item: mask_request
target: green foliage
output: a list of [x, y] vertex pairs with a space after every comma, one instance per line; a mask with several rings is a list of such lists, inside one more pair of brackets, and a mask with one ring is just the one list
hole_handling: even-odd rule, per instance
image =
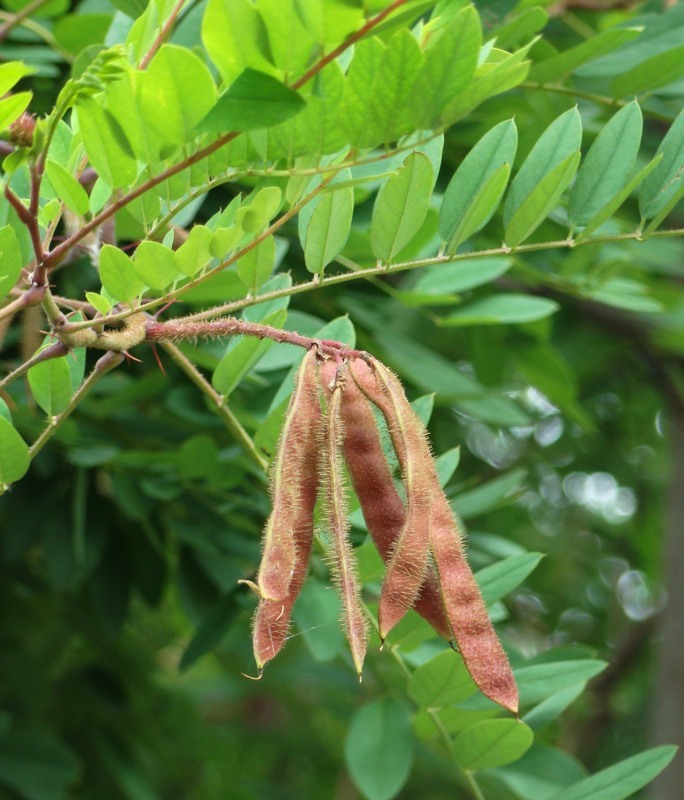
[[[7, 0], [0, 24], [0, 128], [3, 193], [0, 197], [0, 512], [0, 643], [0, 794], [27, 800], [320, 797], [357, 791], [370, 800], [458, 797], [497, 800], [621, 800], [639, 792], [673, 760], [673, 747], [650, 748], [643, 722], [656, 687], [648, 671], [649, 639], [640, 634], [666, 603], [658, 564], [670, 452], [681, 409], [684, 111], [683, 6], [567, 10], [544, 3], [366, 2], [339, 0], [214, 0], [182, 8], [167, 0], [30, 4]], [[238, 582], [254, 578], [268, 505], [267, 475], [303, 351], [294, 342], [335, 341], [370, 352], [395, 369], [431, 435], [439, 478], [457, 515], [470, 525], [468, 557], [510, 659], [521, 693], [521, 723], [481, 695], [460, 657], [413, 610], [391, 633], [382, 652], [372, 636], [363, 684], [359, 688], [339, 625], [340, 603], [328, 586], [328, 546], [319, 534], [285, 651], [253, 685], [248, 633], [255, 600]], [[370, 542], [356, 497], [350, 497], [350, 514], [367, 610], [373, 619], [385, 566]]]

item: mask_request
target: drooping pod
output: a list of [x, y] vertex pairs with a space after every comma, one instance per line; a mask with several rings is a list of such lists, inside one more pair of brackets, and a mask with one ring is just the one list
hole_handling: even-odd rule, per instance
[[[344, 436], [341, 408], [343, 393], [342, 388], [346, 379], [346, 366], [342, 364], [335, 374], [331, 386], [329, 381], [323, 388], [328, 398], [328, 407], [323, 426], [323, 437], [321, 459], [321, 478], [325, 524], [331, 547], [331, 571], [342, 605], [343, 624], [355, 666], [360, 678], [367, 648], [369, 630], [368, 622], [361, 603], [361, 588], [349, 535], [349, 526], [346, 503], [346, 489], [343, 476], [341, 447]], [[322, 382], [329, 376], [329, 367], [321, 374]]]
[[[493, 627], [477, 583], [466, 559], [460, 529], [440, 484], [425, 438], [426, 454], [423, 458], [431, 494], [429, 533], [429, 548], [438, 576], [439, 591], [447, 624], [462, 656], [466, 667], [483, 694], [514, 713], [518, 712], [518, 690], [506, 655]], [[359, 359], [351, 362], [351, 372], [360, 388], [387, 418], [391, 411], [385, 392], [379, 393], [372, 379], [373, 373], [390, 372], [374, 360], [372, 368]], [[402, 466], [410, 457], [404, 437], [392, 435], [392, 441], [399, 461]]]
[[432, 467], [432, 458], [423, 425], [411, 407], [397, 378], [383, 365], [374, 360], [372, 370], [359, 358], [349, 364], [352, 374], [360, 390], [379, 408], [386, 420], [392, 441], [401, 465], [406, 495], [406, 517], [389, 559], [381, 593], [378, 615], [380, 634], [382, 640], [416, 603], [429, 566], [429, 535], [432, 488], [430, 478]]
[[[384, 453], [376, 419], [369, 402], [353, 380], [346, 380], [342, 386], [341, 416], [344, 427], [343, 452], [353, 487], [360, 504], [369, 533], [384, 562], [389, 560], [406, 521], [406, 508], [395, 487], [390, 468]], [[439, 635], [449, 640], [453, 637], [445, 617], [436, 574], [433, 565], [429, 565], [420, 592], [414, 603], [415, 610], [429, 622]], [[335, 364], [331, 360], [321, 367], [324, 382], [334, 380]]]
[[309, 530], [317, 491], [316, 469], [312, 469], [318, 445], [318, 424], [320, 420], [320, 407], [318, 395], [318, 378], [315, 349], [311, 349], [306, 354], [297, 374], [295, 385], [285, 417], [284, 424], [271, 472], [270, 488], [272, 500], [272, 512], [264, 528], [263, 549], [257, 580], [260, 596], [268, 600], [285, 600], [289, 595], [289, 589], [296, 567], [298, 534], [301, 528]]
[[505, 708], [517, 715], [519, 703], [517, 686], [505, 652], [491, 623], [484, 600], [466, 558], [459, 525], [441, 488], [435, 474], [433, 479], [434, 493], [430, 534], [430, 546], [437, 569], [447, 618], [465, 665], [480, 690], [488, 697]]
[[[257, 587], [261, 595], [253, 620], [252, 630], [254, 656], [260, 673], [266, 663], [275, 657], [285, 644], [289, 628], [292, 609], [305, 581], [314, 532], [314, 510], [318, 489], [319, 463], [319, 443], [322, 415], [318, 394], [318, 380], [315, 351], [307, 353], [300, 369], [295, 390], [300, 396], [289, 404], [288, 415], [294, 407], [297, 417], [289, 420], [286, 438], [284, 430], [279, 449], [280, 462], [287, 464], [285, 479], [293, 480], [293, 485], [283, 487], [283, 475], [276, 477], [275, 470], [272, 477], [279, 482], [280, 496], [286, 495], [290, 515], [285, 528], [293, 547], [293, 561], [285, 594], [279, 601], [265, 598], [262, 588]], [[275, 568], [277, 564], [274, 558], [267, 568]], [[297, 466], [298, 474], [292, 474], [292, 463]], [[271, 556], [277, 548], [271, 547]]]

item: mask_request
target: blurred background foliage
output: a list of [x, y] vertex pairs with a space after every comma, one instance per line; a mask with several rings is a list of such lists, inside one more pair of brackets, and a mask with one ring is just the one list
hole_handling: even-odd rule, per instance
[[[383, 695], [407, 705], [404, 673], [392, 654], [373, 647], [359, 688], [340, 632], [321, 553], [317, 553], [288, 647], [255, 684], [249, 634], [253, 600], [236, 582], [254, 574], [268, 502], [266, 482], [195, 388], [164, 354], [139, 347], [134, 360], [103, 379], [25, 476], [0, 502], [0, 797], [36, 800], [83, 800], [359, 798], [344, 761], [349, 725], [355, 710]], [[451, 308], [414, 301], [432, 277], [422, 270], [292, 297], [286, 326], [312, 336], [327, 324], [326, 334], [368, 350], [398, 371], [412, 400], [435, 401], [429, 425], [436, 455], [460, 446], [460, 462], [447, 487], [470, 531], [469, 555], [475, 570], [526, 551], [546, 554], [537, 569], [494, 610], [515, 665], [550, 651], [573, 658], [602, 658], [611, 664], [563, 714], [542, 729], [526, 766], [538, 783], [518, 787], [514, 771], [481, 777], [486, 798], [551, 797], [554, 787], [592, 773], [657, 742], [681, 740], [682, 731], [664, 730], [653, 712], [683, 695], [662, 670], [663, 649], [683, 646], [664, 625], [669, 587], [662, 563], [682, 561], [678, 518], [668, 523], [667, 507], [684, 487], [672, 465], [682, 444], [683, 243], [679, 239], [646, 241], [493, 258], [499, 291], [527, 291], [561, 303], [556, 315], [532, 323], [446, 327], [438, 323]], [[0, 43], [0, 59], [25, 59], [38, 69], [21, 83], [34, 91], [34, 112], [48, 112], [72, 63], [141, 13], [135, 0], [52, 0]], [[519, 161], [550, 122], [578, 101], [589, 136], [596, 135], [610, 114], [582, 94], [602, 92], [599, 60], [574, 75], [565, 94], [522, 86], [490, 100], [446, 133], [440, 192], [468, 151], [493, 125], [514, 115], [521, 135]], [[563, 50], [614, 24], [651, 24], [659, 48], [684, 31], [681, 5], [574, 2], [552, 5], [540, 46]], [[300, 353], [274, 344], [232, 392], [229, 406], [264, 451], [272, 453], [282, 413], [271, 404]], [[420, 714], [414, 719], [413, 768], [399, 796], [427, 800], [470, 796]], [[640, 100], [647, 110], [643, 161], [655, 151], [684, 94], [684, 78]], [[362, 264], [369, 261], [368, 230], [374, 192], [358, 188], [354, 226], [345, 254]], [[15, 424], [31, 440], [42, 429], [42, 415], [21, 385], [10, 396]], [[23, 324], [4, 332], [3, 367], [38, 345], [28, 310]], [[477, 4], [486, 29], [494, 32], [533, 6], [506, 1]], [[59, 290], [65, 297], [98, 285], [86, 256], [59, 275]], [[279, 272], [307, 278], [295, 225], [280, 232], [285, 253]], [[204, 2], [190, 3], [171, 39], [181, 45], [196, 43]], [[211, 371], [226, 351], [225, 341], [182, 347], [203, 369]], [[240, 186], [214, 189], [193, 212], [201, 223], [229, 202]], [[178, 313], [225, 300], [225, 284], [215, 283], [178, 306]], [[428, 247], [436, 231], [436, 212], [431, 212], [412, 254]], [[426, 661], [425, 641], [403, 648], [411, 667]], [[377, 565], [366, 547], [361, 556], [363, 577], [377, 582]], [[474, 285], [452, 292], [474, 300], [492, 288]], [[4, 0], [0, 25], [21, 8], [21, 0]], [[449, 268], [441, 266], [432, 283], [447, 292]], [[639, 222], [635, 202], [620, 212], [628, 224]], [[500, 246], [495, 232], [479, 237], [478, 247]], [[554, 219], [545, 222], [540, 238], [557, 239]], [[485, 388], [474, 395], [462, 387], [465, 375]], [[681, 203], [669, 219], [673, 227], [684, 225]], [[377, 769], [402, 771], [389, 760]]]

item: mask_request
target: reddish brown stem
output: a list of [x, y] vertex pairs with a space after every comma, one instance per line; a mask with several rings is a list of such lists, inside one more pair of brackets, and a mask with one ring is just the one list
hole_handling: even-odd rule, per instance
[[249, 322], [231, 317], [207, 322], [189, 322], [182, 319], [159, 322], [150, 321], [147, 325], [146, 340], [151, 341], [181, 341], [191, 339], [241, 335], [245, 335], [263, 339], [268, 339], [280, 343], [290, 344], [308, 349], [315, 346], [324, 354], [336, 358], [364, 357], [366, 353], [348, 347], [342, 343], [330, 340], [318, 340], [290, 331], [278, 329], [268, 325]]
[[37, 208], [37, 194], [34, 199], [35, 190], [33, 172], [32, 170], [30, 207], [26, 208], [19, 198], [9, 187], [5, 185], [5, 196], [16, 212], [19, 219], [26, 227], [29, 232], [35, 256], [36, 266], [30, 282], [34, 286], [45, 286], [46, 280], [44, 261], [45, 255], [43, 249], [37, 217], [37, 211], [32, 210], [35, 204]]
[[139, 63], [138, 68], [144, 70], [157, 52], [168, 35], [183, 7], [185, 0], [178, 0], [154, 41], [148, 51]]

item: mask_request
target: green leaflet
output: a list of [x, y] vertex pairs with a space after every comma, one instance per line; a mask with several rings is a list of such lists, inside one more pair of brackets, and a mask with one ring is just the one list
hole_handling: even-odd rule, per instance
[[121, 302], [130, 303], [141, 294], [144, 288], [144, 283], [138, 276], [132, 261], [123, 251], [106, 243], [100, 251], [99, 264], [100, 278], [102, 285], [112, 297]]
[[137, 159], [147, 165], [151, 165], [158, 161], [161, 145], [160, 141], [143, 119], [141, 108], [142, 83], [144, 79], [144, 74], [130, 70], [121, 75], [120, 79], [107, 86], [105, 101], [107, 110], [113, 115], [123, 131], [130, 146]]
[[407, 30], [401, 30], [394, 35], [386, 46], [376, 37], [363, 40], [358, 45], [347, 77], [343, 101], [340, 110], [340, 124], [352, 146], [366, 148], [393, 141], [411, 130], [413, 123], [413, 86], [424, 59], [413, 36]]
[[351, 778], [368, 800], [389, 800], [397, 794], [409, 776], [413, 759], [413, 741], [410, 716], [406, 707], [390, 697], [383, 697], [357, 709], [352, 716], [345, 743], [345, 758]]
[[414, 85], [424, 59], [414, 36], [407, 29], [401, 29], [392, 36], [385, 50], [378, 70], [376, 83], [377, 93], [370, 105], [371, 128], [377, 129], [379, 137], [376, 144], [387, 144], [412, 131], [414, 114], [412, 106], [415, 95]]
[[511, 21], [495, 28], [490, 33], [488, 38], [494, 38], [498, 47], [506, 49], [513, 47], [523, 41], [529, 40], [535, 34], [546, 26], [549, 16], [545, 9], [538, 4], [530, 8], [525, 9], [519, 8], [515, 9], [512, 13], [520, 12]]
[[437, 126], [440, 115], [444, 108], [454, 95], [466, 88], [474, 76], [478, 56], [482, 42], [482, 33], [479, 16], [473, 6], [468, 6], [455, 15], [436, 37], [436, 42], [429, 41], [424, 54], [424, 62], [417, 77], [413, 92], [413, 118], [417, 128], [430, 129]]
[[113, 115], [97, 101], [90, 98], [80, 98], [77, 105], [79, 127], [88, 159], [103, 180], [114, 189], [129, 186], [136, 180], [138, 168], [129, 143], [121, 127]]
[[22, 261], [21, 249], [13, 228], [9, 225], [0, 228], [0, 300], [14, 287], [21, 273]]
[[258, 190], [249, 197], [235, 213], [235, 224], [247, 233], [259, 234], [266, 228], [273, 217], [277, 214], [282, 202], [282, 190], [276, 186], [267, 186]]
[[52, 186], [59, 198], [69, 210], [76, 214], [83, 215], [87, 213], [89, 209], [89, 199], [85, 190], [74, 176], [56, 161], [48, 160], [46, 166], [47, 176]]
[[532, 42], [512, 54], [505, 54], [502, 60], [494, 62], [487, 62], [479, 67], [473, 80], [449, 102], [440, 115], [439, 126], [449, 126], [475, 108], [487, 99], [510, 89], [522, 82], [528, 74], [530, 63], [525, 60], [528, 52], [534, 42]]
[[611, 53], [640, 35], [642, 29], [634, 28], [617, 28], [600, 32], [575, 47], [534, 64], [531, 69], [529, 76], [530, 80], [546, 83], [557, 81], [580, 66], [597, 58]]
[[467, 670], [461, 657], [456, 653], [447, 649], [416, 669], [410, 678], [407, 689], [409, 697], [422, 708], [436, 708], [450, 706], [463, 701], [477, 692], [477, 687]]
[[150, 288], [163, 291], [169, 287], [180, 275], [174, 252], [161, 244], [153, 241], [143, 241], [136, 249], [133, 262], [135, 271], [139, 278]]
[[306, 267], [310, 272], [321, 274], [329, 263], [341, 252], [347, 241], [351, 227], [354, 205], [354, 193], [351, 187], [341, 189], [324, 193], [315, 208], [308, 223], [304, 247], [304, 252]]
[[324, 68], [314, 81], [315, 91], [307, 97], [307, 104], [303, 111], [285, 122], [269, 130], [269, 158], [285, 157], [290, 160], [302, 155], [323, 155], [337, 152], [345, 145], [346, 139], [339, 123], [340, 106], [344, 92], [345, 80], [342, 71], [335, 61]]
[[411, 304], [433, 304], [442, 300], [449, 305], [457, 301], [455, 295], [497, 279], [507, 272], [513, 264], [512, 259], [505, 257], [477, 258], [471, 261], [458, 261], [451, 264], [440, 265], [424, 269], [410, 291], [402, 292], [402, 300], [416, 298]]
[[202, 22], [202, 40], [206, 49], [226, 84], [233, 82], [246, 68], [274, 73], [275, 69], [268, 59], [268, 40], [266, 31], [261, 17], [250, 0], [209, 0]]
[[638, 152], [641, 140], [643, 122], [641, 111], [637, 103], [633, 101], [615, 114], [600, 132], [587, 154], [579, 170], [570, 195], [568, 213], [572, 225], [585, 225], [625, 186], [632, 171]]
[[580, 161], [580, 153], [578, 149], [569, 155], [542, 178], [539, 182], [523, 200], [515, 212], [510, 218], [505, 231], [504, 240], [508, 246], [515, 247], [525, 241], [544, 220], [557, 204], [562, 194], [569, 184], [576, 171]]
[[34, 398], [36, 402], [49, 418], [63, 412], [68, 405], [72, 395], [72, 387], [70, 371], [65, 357], [60, 357], [38, 363], [28, 370], [28, 381]]
[[211, 74], [203, 62], [189, 50], [175, 45], [165, 44], [160, 49], [150, 63], [144, 75], [140, 92], [140, 109], [146, 124], [164, 144], [180, 146], [190, 142], [196, 135], [195, 127], [216, 103], [216, 92]]
[[639, 209], [643, 220], [651, 220], [661, 212], [678, 192], [684, 181], [682, 166], [684, 162], [684, 108], [678, 115], [660, 144], [656, 154], [663, 154], [662, 160], [644, 181], [639, 194]]
[[237, 262], [237, 272], [242, 282], [249, 291], [254, 293], [269, 279], [274, 268], [276, 257], [276, 246], [274, 236], [269, 236], [242, 256]]
[[519, 586], [538, 565], [544, 554], [533, 552], [527, 552], [505, 558], [478, 571], [475, 576], [484, 600], [489, 605], [501, 599]]
[[668, 766], [677, 752], [677, 746], [666, 745], [654, 748], [622, 761], [554, 794], [549, 800], [625, 800], [647, 784]]
[[460, 245], [483, 227], [489, 220], [498, 206], [507, 185], [511, 169], [508, 163], [500, 165], [480, 188], [448, 243], [445, 251], [450, 254], [455, 253]]
[[9, 127], [27, 108], [32, 97], [32, 92], [21, 92], [0, 100], [0, 132]]
[[363, 9], [358, 5], [349, 3], [345, 0], [295, 0], [295, 9], [304, 24], [316, 41], [325, 44], [337, 44], [343, 40], [360, 26], [363, 20]]
[[580, 148], [582, 133], [581, 119], [576, 107], [565, 112], [550, 124], [534, 146], [513, 180], [504, 207], [504, 225], [507, 229], [512, 219], [522, 204], [536, 188], [544, 177], [569, 156]]
[[30, 463], [29, 450], [27, 445], [8, 419], [3, 414], [0, 418], [0, 489], [4, 490], [7, 486], [23, 477], [28, 470]]
[[305, 70], [312, 56], [317, 50], [315, 38], [304, 25], [297, 12], [297, 0], [257, 0], [256, 7], [266, 27], [271, 54], [275, 65], [282, 71], [286, 78], [290, 80]]
[[576, 684], [585, 682], [601, 672], [607, 667], [607, 663], [601, 660], [581, 658], [573, 660], [555, 661], [547, 663], [536, 663], [516, 669], [515, 675], [520, 691], [522, 705], [526, 706], [540, 702], [551, 695]]
[[211, 246], [215, 234], [204, 225], [195, 225], [190, 231], [186, 240], [175, 253], [177, 266], [180, 272], [189, 277], [193, 277], [212, 260]]
[[53, 31], [56, 40], [63, 48], [74, 55], [78, 55], [82, 50], [89, 46], [103, 44], [108, 30], [112, 22], [111, 16], [107, 14], [78, 14], [62, 18], [55, 25]]
[[433, 184], [433, 170], [429, 158], [421, 152], [415, 152], [410, 155], [399, 169], [379, 191], [373, 210], [370, 237], [373, 254], [381, 261], [387, 263], [414, 237], [420, 228], [428, 211]]
[[528, 726], [514, 719], [498, 719], [477, 721], [461, 732], [453, 742], [453, 752], [455, 758], [461, 769], [475, 771], [502, 766], [518, 759], [529, 749], [534, 739], [534, 734]]
[[305, 106], [305, 102], [300, 95], [272, 76], [252, 69], [246, 69], [219, 99], [215, 106], [201, 122], [198, 128], [203, 132], [223, 134], [232, 131], [248, 131], [266, 128], [280, 123], [299, 113]]
[[439, 326], [489, 325], [512, 324], [536, 321], [555, 313], [559, 307], [557, 303], [549, 299], [536, 297], [524, 294], [505, 293], [503, 294], [490, 294], [463, 305], [446, 317], [439, 320]]
[[609, 220], [618, 209], [627, 199], [633, 191], [653, 170], [662, 161], [663, 153], [657, 155], [645, 166], [607, 203], [603, 207], [593, 218], [589, 220], [583, 230], [576, 238], [576, 242], [578, 243], [595, 231], [608, 220]]
[[611, 94], [618, 97], [639, 95], [669, 84], [684, 75], [684, 45], [655, 55], [615, 78], [611, 83], [610, 88]]
[[13, 61], [0, 65], [0, 96], [5, 95], [8, 91], [12, 89], [19, 80], [27, 75], [31, 74], [34, 70], [20, 61]]
[[[513, 120], [507, 120], [495, 126], [479, 141], [462, 162], [449, 183], [443, 197], [439, 220], [439, 235], [445, 240], [456, 239], [456, 244], [449, 247], [449, 252], [454, 252], [459, 244], [486, 224], [493, 214], [506, 184], [510, 168], [514, 161], [517, 148], [517, 129]], [[476, 214], [473, 208], [477, 199], [479, 208]], [[506, 164], [509, 170], [501, 170]]]

